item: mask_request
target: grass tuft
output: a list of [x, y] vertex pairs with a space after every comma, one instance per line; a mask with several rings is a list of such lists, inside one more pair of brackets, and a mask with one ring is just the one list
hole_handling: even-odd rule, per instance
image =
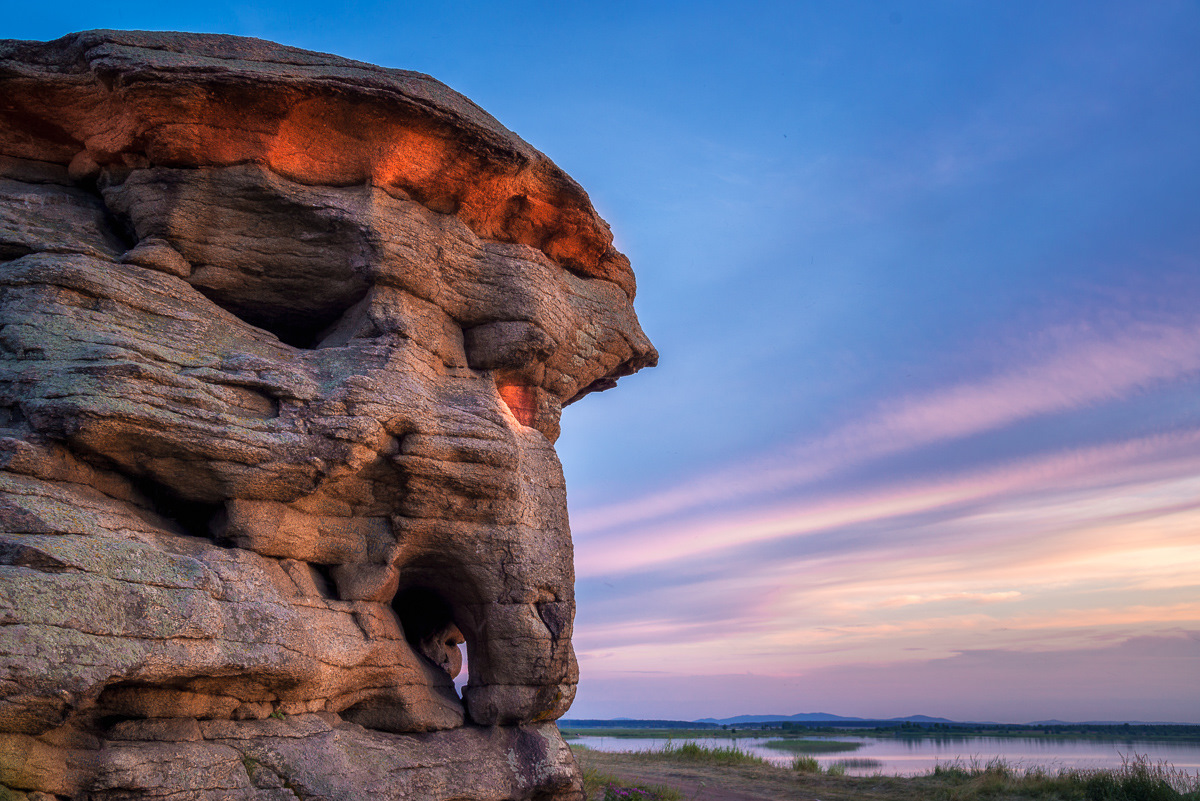
[[716, 765], [764, 765], [769, 763], [761, 757], [741, 751], [736, 745], [726, 746], [712, 746], [702, 745], [693, 741], [687, 741], [677, 745], [673, 741], [669, 741], [659, 749], [653, 749], [645, 753], [660, 757]]
[[[813, 755], [798, 753], [792, 758], [790, 770], [729, 746], [706, 746], [692, 741], [672, 742], [657, 750], [605, 756], [608, 763], [621, 765], [623, 774], [639, 777], [642, 784], [623, 785], [617, 778], [588, 771], [589, 751], [572, 746], [584, 770], [588, 801], [655, 801], [679, 798], [678, 792], [652, 783], [687, 775], [690, 781], [703, 778], [712, 784], [756, 792], [763, 797], [790, 797], [798, 787], [832, 801], [865, 798], [916, 801], [1200, 801], [1200, 775], [1134, 755], [1116, 770], [1051, 769], [1025, 766], [1000, 759], [939, 764], [929, 773], [907, 777], [884, 776], [858, 777], [847, 775], [848, 769], [881, 768], [879, 761], [863, 758], [838, 759], [822, 769]], [[645, 767], [650, 775], [640, 774], [639, 766]]]
[[847, 758], [836, 760], [833, 764], [839, 765], [844, 769], [881, 769], [884, 764], [881, 760], [870, 758]]
[[793, 770], [800, 773], [814, 774], [819, 772], [820, 768], [816, 759], [811, 756], [801, 754], [793, 758], [792, 765]]
[[682, 801], [682, 795], [675, 789], [661, 785], [627, 784], [615, 775], [599, 771], [589, 764], [587, 753], [589, 749], [579, 746], [573, 746], [582, 773], [584, 797], [588, 801]]
[[821, 766], [817, 764], [816, 757], [810, 757], [804, 754], [798, 754], [792, 760], [792, 769], [798, 773], [821, 773]]
[[614, 775], [600, 772], [580, 759], [580, 767], [582, 775], [585, 798], [590, 799], [594, 798], [602, 792], [605, 786], [621, 781]]
[[957, 763], [936, 766], [929, 776], [943, 781], [943, 791], [939, 797], [954, 801], [973, 801], [1001, 796], [1060, 801], [1200, 801], [1200, 774], [1190, 774], [1163, 763], [1151, 763], [1146, 757], [1136, 755], [1125, 760], [1122, 768], [1114, 771], [1066, 769], [1051, 773], [1042, 768], [1022, 769], [999, 759], [991, 760], [982, 766], [977, 763], [967, 766]]

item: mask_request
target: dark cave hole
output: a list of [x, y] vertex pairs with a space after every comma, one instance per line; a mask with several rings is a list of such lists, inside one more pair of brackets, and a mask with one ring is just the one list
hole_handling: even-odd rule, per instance
[[123, 250], [129, 250], [136, 246], [140, 239], [132, 220], [128, 215], [115, 212], [107, 203], [99, 186], [96, 178], [90, 178], [76, 183], [82, 190], [96, 197], [100, 205], [106, 231]]
[[134, 486], [150, 504], [152, 510], [161, 516], [178, 524], [186, 534], [207, 539], [215, 539], [214, 533], [220, 518], [224, 513], [224, 504], [220, 502], [209, 502], [186, 499], [168, 487], [148, 477], [131, 479]]
[[[202, 286], [194, 287], [217, 305], [249, 324], [272, 334], [285, 344], [297, 349], [312, 350], [319, 345], [326, 332], [340, 320], [346, 312], [366, 297], [368, 286], [354, 287], [348, 292], [319, 291], [315, 287], [308, 291], [296, 290], [293, 294], [294, 307], [283, 307], [277, 304], [249, 304]], [[318, 300], [323, 301], [320, 307], [312, 305]]]
[[109, 232], [125, 250], [129, 250], [136, 246], [139, 240], [135, 229], [131, 221], [126, 217], [113, 213], [105, 207], [104, 219]]
[[5, 242], [0, 242], [0, 262], [14, 260], [35, 252], [36, 251], [32, 248], [19, 243]]
[[[421, 587], [413, 587], [401, 591], [394, 597], [391, 606], [399, 620], [406, 639], [416, 652], [442, 669], [453, 679], [462, 674], [466, 666], [465, 638], [455, 623], [452, 607], [437, 592]], [[455, 682], [457, 687], [462, 682]]]
[[11, 405], [0, 405], [0, 428], [16, 428], [20, 426], [25, 422], [25, 418], [18, 404]]
[[111, 733], [119, 723], [140, 719], [135, 716], [115, 714], [106, 714], [100, 716], [96, 719], [95, 724], [99, 731], [106, 734]]

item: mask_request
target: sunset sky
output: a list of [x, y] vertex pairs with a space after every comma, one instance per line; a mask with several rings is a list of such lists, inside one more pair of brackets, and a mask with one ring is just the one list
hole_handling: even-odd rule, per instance
[[123, 3], [10, 4], [0, 37], [47, 40], [85, 28], [179, 29], [248, 35], [430, 74], [470, 97], [580, 180], [639, 275], [638, 311], [662, 364], [567, 409], [559, 449], [568, 481], [576, 554], [578, 606], [575, 643], [583, 676], [571, 717], [699, 717], [819, 711], [868, 717], [926, 714], [966, 720], [1200, 720], [1200, 6], [1193, 0], [1052, 2], [522, 3]]

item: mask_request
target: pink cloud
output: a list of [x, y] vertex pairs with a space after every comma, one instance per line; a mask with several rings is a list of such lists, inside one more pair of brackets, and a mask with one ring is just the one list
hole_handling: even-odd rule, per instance
[[948, 601], [959, 602], [972, 602], [980, 604], [987, 604], [1013, 600], [1021, 597], [1022, 593], [1014, 590], [989, 592], [955, 592], [924, 594], [907, 594], [895, 596], [884, 601], [880, 605], [886, 607], [897, 607], [940, 603]]
[[1163, 382], [1200, 371], [1200, 327], [1144, 326], [1116, 337], [1065, 343], [1044, 359], [994, 377], [885, 405], [875, 418], [849, 428], [833, 438], [861, 454], [892, 442], [892, 447], [910, 447], [950, 438], [972, 435], [1040, 415], [1066, 411], [1121, 398]]
[[[616, 670], [669, 662], [688, 665], [691, 673], [726, 672], [749, 666], [761, 671], [814, 670], [828, 665], [896, 661], [911, 653], [948, 656], [966, 648], [999, 648], [1033, 652], [1091, 645], [1102, 640], [1200, 624], [1200, 541], [1200, 431], [1184, 436], [1159, 436], [1018, 462], [936, 482], [923, 482], [762, 511], [760, 516], [731, 514], [717, 521], [695, 517], [641, 528], [580, 547], [579, 575], [584, 579], [642, 568], [660, 570], [666, 581], [629, 582], [591, 599], [577, 624], [575, 641], [582, 664]], [[785, 556], [740, 558], [746, 546], [775, 539], [818, 534], [849, 522], [873, 522], [869, 536], [827, 537], [816, 553], [797, 547]]]
[[[1119, 693], [1090, 708], [1071, 677], [1094, 659], [1115, 659], [1122, 678], [1109, 687], [1092, 680], [1089, 692], [1114, 692], [1148, 666], [1135, 655], [1102, 649], [1108, 643], [1200, 625], [1196, 578], [1200, 569], [1200, 428], [962, 468], [954, 474], [906, 475], [898, 471], [866, 488], [765, 505], [761, 496], [929, 445], [1004, 429], [1017, 423], [1127, 398], [1200, 373], [1200, 330], [1195, 325], [1127, 325], [1118, 337], [1079, 331], [1047, 337], [1054, 343], [1019, 365], [936, 391], [891, 400], [820, 439], [647, 496], [575, 515], [577, 575], [597, 589], [588, 606], [605, 624], [592, 626], [585, 611], [576, 625], [576, 644], [585, 679], [576, 710], [588, 705], [589, 689], [643, 667], [667, 672], [670, 687], [714, 688], [748, 666], [759, 673], [748, 688], [724, 684], [728, 712], [698, 709], [690, 715], [752, 713], [754, 699], [793, 699], [789, 712], [826, 709], [844, 714], [928, 714], [994, 718], [1005, 694], [1023, 690], [1021, 668], [1005, 673], [997, 666], [1028, 659], [1055, 671], [1042, 690], [1030, 690], [1029, 717], [1153, 717], [1166, 695]], [[659, 717], [679, 717], [696, 696], [658, 687]], [[969, 711], [995, 668], [990, 713]], [[665, 586], [631, 586], [630, 574], [668, 576]], [[622, 590], [605, 597], [601, 578], [622, 576]], [[904, 679], [934, 682], [929, 694], [897, 685]], [[888, 710], [897, 697], [931, 706]], [[884, 684], [860, 690], [849, 677]]]
[[[576, 546], [577, 575], [583, 577], [640, 569], [659, 563], [677, 562], [697, 555], [767, 541], [813, 534], [846, 526], [904, 518], [1005, 496], [1057, 492], [1064, 496], [1059, 505], [1068, 503], [1067, 493], [1093, 488], [1154, 482], [1170, 476], [1191, 476], [1200, 470], [1200, 430], [1183, 434], [1145, 438], [1018, 461], [997, 467], [989, 467], [943, 479], [911, 483], [833, 496], [815, 501], [749, 510], [738, 510], [715, 517], [698, 513], [649, 525], [630, 526], [618, 533], [578, 538]], [[1101, 518], [1111, 516], [1116, 510], [1095, 505], [1093, 492], [1082, 511], [1076, 508], [1069, 517], [1073, 521], [1093, 507]], [[1037, 512], [1041, 519], [1048, 519], [1044, 508]]]
[[1200, 327], [1192, 325], [1132, 324], [1120, 335], [1100, 336], [1093, 333], [1058, 335], [1050, 353], [991, 376], [919, 395], [883, 402], [874, 413], [848, 424], [817, 441], [801, 444], [791, 450], [696, 478], [678, 486], [637, 499], [573, 513], [572, 521], [577, 537], [644, 522], [693, 509], [755, 496], [802, 484], [872, 460], [948, 440], [972, 436], [1026, 420], [1125, 398], [1156, 385], [1200, 373]]

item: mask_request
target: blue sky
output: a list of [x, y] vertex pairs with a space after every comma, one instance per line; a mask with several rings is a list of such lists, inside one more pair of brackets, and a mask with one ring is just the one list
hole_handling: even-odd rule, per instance
[[662, 364], [566, 410], [559, 448], [569, 484], [580, 598], [576, 639], [583, 679], [572, 717], [691, 717], [819, 711], [868, 716], [924, 714], [981, 719], [1162, 719], [1200, 722], [1200, 140], [1200, 7], [1194, 2], [957, 2], [486, 4], [323, 3], [51, 4], [11, 9], [3, 36], [41, 40], [93, 27], [197, 30], [249, 35], [431, 74], [470, 97], [561, 165], [585, 186], [639, 275], [638, 311]]

